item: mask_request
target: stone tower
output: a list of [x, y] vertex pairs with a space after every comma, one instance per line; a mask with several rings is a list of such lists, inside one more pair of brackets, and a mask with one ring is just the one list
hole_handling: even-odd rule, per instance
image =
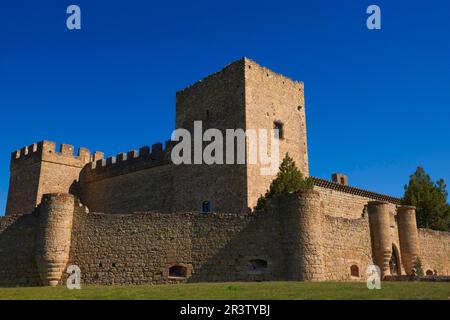
[[[229, 65], [222, 70], [183, 90], [177, 92], [176, 119], [176, 127], [188, 129], [193, 136], [193, 121], [202, 121], [203, 129], [216, 128], [223, 132], [224, 138], [226, 129], [243, 129], [243, 131], [264, 129], [269, 130], [276, 128], [280, 129], [279, 146], [279, 162], [288, 151], [305, 177], [309, 174], [307, 148], [304, 89], [303, 82], [297, 82], [261, 66], [246, 57]], [[249, 141], [247, 136], [246, 147], [246, 164], [224, 165], [213, 165], [181, 166], [175, 180], [175, 203], [175, 207], [182, 209], [200, 208], [200, 204], [205, 201], [211, 202], [212, 208], [221, 211], [247, 211], [254, 207], [259, 196], [264, 194], [275, 175], [262, 175], [260, 169], [267, 165], [255, 164], [248, 164], [249, 156]], [[184, 197], [182, 190], [176, 190], [177, 186], [185, 186], [187, 181], [192, 181], [193, 189], [189, 198]], [[269, 143], [271, 137], [267, 136]]]
[[57, 286], [62, 274], [66, 267], [69, 257], [74, 210], [75, 206], [79, 204], [73, 195], [67, 194], [47, 194], [43, 196], [41, 205], [39, 209], [36, 231], [36, 239], [35, 258], [42, 283], [46, 285]]
[[383, 277], [390, 274], [389, 262], [392, 254], [392, 242], [390, 230], [390, 218], [389, 205], [387, 202], [379, 201], [370, 201], [368, 204], [369, 220], [372, 236], [374, 263], [379, 266]]
[[397, 211], [398, 221], [398, 228], [401, 250], [402, 259], [405, 271], [409, 276], [411, 274], [414, 267], [415, 260], [419, 255], [420, 251], [419, 244], [418, 231], [416, 222], [416, 218], [415, 207], [411, 206], [400, 206]]
[[73, 189], [74, 183], [78, 180], [81, 169], [91, 161], [90, 151], [84, 148], [79, 148], [77, 157], [74, 154], [74, 147], [66, 144], [61, 144], [59, 152], [56, 149], [56, 143], [48, 141], [42, 141], [42, 142], [25, 147], [18, 151], [13, 152], [11, 157], [9, 190], [7, 202], [6, 214], [22, 214], [31, 213], [40, 202], [43, 195], [49, 193], [67, 193]]

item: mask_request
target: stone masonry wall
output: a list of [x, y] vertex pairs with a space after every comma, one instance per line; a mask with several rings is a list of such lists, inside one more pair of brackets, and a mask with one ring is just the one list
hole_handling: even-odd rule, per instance
[[[367, 216], [356, 219], [327, 216], [321, 209], [323, 204], [316, 190], [298, 194], [302, 199], [296, 200], [294, 194], [268, 202], [266, 209], [253, 214], [201, 213], [161, 213], [155, 212], [127, 214], [90, 213], [81, 204], [62, 206], [59, 201], [49, 208], [74, 212], [67, 265], [76, 264], [82, 269], [82, 284], [145, 284], [154, 283], [274, 280], [365, 280], [365, 269], [372, 261], [371, 232]], [[40, 211], [48, 208], [42, 204], [32, 214], [12, 215], [0, 218], [0, 286], [41, 285], [36, 262], [37, 253], [41, 252], [37, 246], [46, 246], [47, 242], [37, 241], [37, 228], [46, 227]], [[450, 266], [450, 233], [419, 229], [419, 237], [424, 270], [437, 270], [438, 274], [447, 274]], [[395, 219], [391, 215], [390, 230], [391, 241], [398, 249], [398, 235]], [[186, 278], [171, 277], [168, 270], [174, 266], [186, 267]], [[302, 266], [306, 266], [312, 263], [319, 269], [308, 275], [311, 270], [302, 270]], [[311, 240], [312, 232], [320, 229], [321, 241]], [[354, 265], [358, 267], [360, 276], [352, 277], [350, 269]], [[49, 195], [49, 200], [65, 200], [64, 195]], [[60, 283], [66, 280], [67, 275], [63, 273]], [[302, 208], [314, 208], [306, 214]], [[308, 214], [316, 217], [312, 223]], [[310, 237], [302, 237], [309, 230]]]
[[96, 179], [89, 181], [82, 181], [80, 195], [81, 200], [91, 211], [109, 213], [130, 213], [138, 211], [142, 212], [151, 210], [164, 212], [168, 212], [172, 211], [173, 199], [173, 187], [174, 165], [166, 164], [150, 168], [124, 174], [119, 174], [108, 177]]
[[369, 224], [367, 217], [356, 219], [352, 219], [326, 216], [324, 222], [322, 229], [322, 233], [324, 237], [323, 243], [325, 278], [329, 280], [357, 280], [359, 279], [351, 276], [350, 269], [352, 265], [356, 265], [359, 270], [360, 279], [365, 279], [365, 270], [369, 264], [373, 264], [372, 257], [371, 237], [370, 233]]
[[[254, 215], [183, 213], [168, 214], [158, 213], [145, 213], [128, 215], [87, 213], [79, 211], [75, 214], [69, 263], [78, 265], [82, 271], [82, 281], [86, 284], [135, 284], [177, 282], [181, 280], [169, 278], [169, 268], [174, 265], [186, 266], [188, 270], [189, 280], [193, 282], [206, 281], [221, 281], [263, 279], [282, 279], [284, 268], [279, 239], [280, 233], [278, 215], [262, 213]], [[268, 261], [267, 272], [253, 274], [251, 262], [254, 258]]]
[[[330, 216], [347, 218], [352, 219], [357, 219], [362, 217], [366, 206], [369, 201], [378, 200], [370, 197], [363, 196], [319, 186], [315, 185], [313, 189], [319, 192], [324, 205], [323, 209], [325, 214]], [[396, 212], [396, 204], [392, 202], [389, 206], [391, 212], [394, 213]]]
[[438, 231], [427, 229], [419, 229], [419, 238], [420, 252], [419, 256], [421, 259], [423, 271], [431, 270], [432, 271], [436, 270], [438, 275], [450, 275], [450, 232]]
[[85, 148], [79, 148], [77, 154], [74, 153], [74, 146], [66, 144], [61, 144], [58, 151], [55, 143], [50, 141], [41, 141], [41, 142], [30, 145], [12, 153], [11, 158], [11, 171], [6, 214], [27, 214], [33, 211], [35, 207], [39, 204], [44, 194], [51, 193], [70, 193], [75, 192], [74, 188], [79, 178], [80, 172], [84, 166], [92, 160], [89, 150]]
[[33, 214], [26, 214], [24, 215], [9, 215], [4, 217], [0, 217], [0, 287], [19, 286], [33, 286], [41, 284], [35, 260], [35, 234], [36, 216]]
[[[245, 129], [245, 91], [244, 60], [239, 60], [227, 66], [221, 70], [176, 93], [176, 129], [187, 129], [191, 134], [192, 141], [194, 138], [194, 121], [201, 121], [203, 132], [209, 129], [218, 129], [225, 138], [227, 129]], [[213, 209], [220, 212], [233, 212], [246, 213], [250, 210], [247, 201], [247, 177], [246, 166], [235, 161], [234, 164], [220, 165], [210, 165], [202, 164], [177, 166], [174, 176], [174, 208], [178, 211], [184, 211], [201, 210], [201, 206], [204, 201], [209, 201]], [[223, 145], [224, 151], [222, 155], [226, 155], [226, 141], [224, 137]], [[194, 159], [194, 152], [192, 152], [192, 164]], [[203, 147], [210, 143], [203, 143]], [[225, 163], [225, 159], [220, 159]]]
[[[245, 77], [245, 117], [246, 123], [244, 128], [255, 130], [263, 129], [267, 130], [269, 145], [272, 140], [271, 130], [275, 128], [275, 122], [281, 122], [283, 135], [278, 141], [279, 145], [279, 157], [281, 162], [287, 152], [293, 158], [297, 166], [305, 176], [309, 176], [305, 109], [304, 84], [291, 79], [261, 66], [249, 59], [244, 59]], [[248, 186], [248, 206], [252, 208], [256, 205], [258, 198], [266, 192], [275, 176], [279, 165], [275, 165], [275, 175], [261, 175], [260, 168], [269, 166], [263, 165], [258, 160], [258, 164], [247, 164]], [[269, 154], [271, 149], [268, 145]]]

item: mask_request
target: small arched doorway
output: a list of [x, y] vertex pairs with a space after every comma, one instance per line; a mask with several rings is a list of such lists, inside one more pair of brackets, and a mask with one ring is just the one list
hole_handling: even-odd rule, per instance
[[174, 278], [185, 278], [187, 275], [187, 269], [185, 266], [179, 265], [174, 265], [169, 268], [169, 277]]
[[392, 254], [389, 264], [391, 275], [401, 275], [401, 269], [398, 251], [395, 245], [393, 245], [392, 248]]
[[356, 265], [352, 265], [350, 268], [350, 273], [352, 277], [358, 277], [360, 276], [359, 271], [359, 267]]

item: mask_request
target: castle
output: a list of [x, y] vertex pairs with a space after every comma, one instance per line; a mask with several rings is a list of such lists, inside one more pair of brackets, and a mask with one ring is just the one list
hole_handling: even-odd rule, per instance
[[[274, 176], [260, 175], [260, 164], [205, 165], [174, 165], [171, 160], [172, 141], [161, 143], [105, 158], [103, 153], [80, 148], [75, 155], [73, 146], [64, 144], [57, 149], [54, 142], [44, 141], [12, 153], [6, 215], [0, 218], [0, 286], [58, 285], [66, 281], [68, 265], [77, 265], [81, 270], [82, 284], [136, 284], [219, 281], [303, 280], [313, 281], [336, 280], [364, 280], [367, 265], [379, 265], [383, 276], [411, 274], [415, 259], [419, 256], [427, 274], [450, 275], [450, 233], [416, 228], [415, 207], [401, 205], [400, 199], [349, 186], [346, 175], [334, 174], [331, 181], [313, 177], [314, 188], [270, 199], [263, 210], [253, 211], [259, 196], [264, 194]], [[289, 153], [305, 176], [309, 176], [304, 91], [304, 84], [285, 77], [244, 58], [229, 65], [222, 70], [176, 93], [176, 127], [194, 131], [193, 122], [201, 119], [204, 129], [254, 128], [279, 129], [284, 133], [279, 138], [280, 156]]]

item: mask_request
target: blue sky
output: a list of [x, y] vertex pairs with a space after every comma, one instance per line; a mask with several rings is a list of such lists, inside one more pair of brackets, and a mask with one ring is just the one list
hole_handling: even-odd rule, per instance
[[[174, 128], [176, 91], [244, 56], [285, 75], [305, 82], [310, 167], [311, 175], [327, 178], [335, 171], [347, 173], [351, 185], [400, 197], [408, 177], [418, 165], [424, 166], [434, 179], [443, 178], [450, 182], [450, 109], [450, 1], [360, 1], [354, 0], [330, 1], [139, 1], [135, 0], [121, 1], [24, 1], [6, 0], [0, 2], [0, 194], [0, 212], [4, 211], [9, 175], [10, 151], [44, 139], [100, 150], [111, 155], [167, 139]], [[82, 31], [69, 31], [66, 27], [66, 8], [72, 4], [80, 5], [82, 12]], [[371, 31], [366, 28], [366, 7], [371, 4], [380, 5], [382, 14], [382, 30]]]

